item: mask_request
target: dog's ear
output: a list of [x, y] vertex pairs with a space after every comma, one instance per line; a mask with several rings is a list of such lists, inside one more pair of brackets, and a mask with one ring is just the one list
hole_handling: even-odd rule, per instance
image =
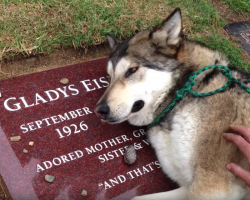
[[176, 8], [168, 17], [167, 19], [163, 21], [161, 28], [163, 30], [167, 32], [168, 33], [168, 37], [172, 39], [176, 39], [177, 38], [181, 35], [182, 31], [182, 21], [181, 12], [180, 8]]
[[162, 23], [160, 27], [157, 30], [153, 32], [153, 39], [156, 40], [156, 43], [161, 46], [165, 46], [166, 44], [175, 45], [179, 42], [180, 38], [181, 35], [182, 37], [182, 23], [181, 10], [178, 8], [176, 8]]
[[110, 46], [112, 50], [113, 50], [118, 43], [118, 39], [115, 37], [111, 35], [107, 34], [106, 37], [108, 40]]

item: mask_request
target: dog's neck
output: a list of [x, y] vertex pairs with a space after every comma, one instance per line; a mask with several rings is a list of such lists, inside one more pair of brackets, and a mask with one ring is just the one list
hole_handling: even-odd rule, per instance
[[[182, 64], [180, 68], [176, 70], [176, 71], [173, 75], [173, 80], [171, 86], [167, 87], [163, 90], [159, 92], [154, 94], [153, 102], [146, 108], [141, 111], [137, 114], [133, 116], [128, 120], [131, 124], [139, 126], [146, 125], [150, 124], [166, 107], [170, 103], [172, 102], [175, 97], [175, 92], [183, 87], [191, 74], [196, 71], [206, 66], [215, 64], [227, 66], [228, 62], [225, 55], [218, 51], [213, 51], [206, 47], [199, 45], [193, 45], [194, 42], [186, 40], [188, 41], [184, 41], [177, 55], [177, 60]], [[199, 76], [199, 79], [202, 79], [210, 72], [208, 71]]]

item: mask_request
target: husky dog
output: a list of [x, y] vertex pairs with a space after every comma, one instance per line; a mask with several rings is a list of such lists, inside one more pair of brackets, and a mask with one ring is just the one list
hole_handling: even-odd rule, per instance
[[[171, 191], [136, 197], [135, 200], [233, 200], [250, 199], [250, 190], [244, 182], [229, 172], [224, 165], [230, 162], [238, 163], [244, 169], [249, 170], [247, 161], [236, 146], [223, 139], [222, 134], [228, 132], [230, 125], [243, 125], [250, 126], [250, 95], [237, 85], [233, 83], [225, 92], [205, 97], [195, 97], [189, 94], [180, 101], [158, 124], [147, 131], [147, 136], [156, 153], [162, 169], [168, 176], [179, 184], [181, 188]], [[141, 31], [125, 41], [120, 41], [109, 35], [107, 37], [111, 47], [111, 54], [108, 62], [107, 71], [111, 79], [109, 86], [97, 104], [95, 110], [96, 114], [103, 121], [109, 123], [120, 123], [126, 120], [131, 124], [138, 126], [147, 125], [151, 123], [167, 106], [175, 97], [175, 92], [183, 87], [191, 74], [205, 66], [217, 64], [227, 66], [228, 61], [225, 55], [201, 45], [196, 42], [185, 39], [182, 33], [182, 26], [181, 11], [177, 8], [160, 26], [152, 30]], [[217, 69], [202, 72], [196, 79], [196, 83], [192, 90], [202, 93], [211, 91], [223, 86], [227, 82], [227, 78]], [[232, 68], [232, 75], [250, 88], [250, 74]]]

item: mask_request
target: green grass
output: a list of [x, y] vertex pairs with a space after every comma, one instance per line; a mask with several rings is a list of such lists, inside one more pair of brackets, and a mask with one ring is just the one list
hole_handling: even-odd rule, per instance
[[64, 46], [85, 47], [92, 45], [100, 44], [106, 41], [105, 34], [113, 34], [120, 38], [124, 38], [129, 36], [139, 30], [146, 29], [161, 23], [175, 7], [181, 7], [183, 18], [184, 32], [192, 39], [196, 39], [212, 48], [222, 50], [228, 55], [231, 60], [232, 64], [246, 69], [250, 69], [250, 65], [242, 57], [242, 50], [236, 46], [234, 41], [224, 35], [222, 27], [227, 23], [221, 18], [215, 8], [208, 1], [202, 0], [104, 0], [9, 0], [4, 0], [0, 5], [0, 58], [7, 58], [16, 54], [33, 55], [40, 53], [48, 53]]
[[187, 13], [189, 18], [194, 22], [192, 29], [195, 31], [200, 31], [202, 32], [211, 30], [211, 28], [220, 28], [227, 23], [223, 20], [223, 19], [219, 17], [219, 15], [215, 9], [211, 4], [204, 0], [185, 0], [187, 1], [179, 0], [168, 0], [171, 6], [177, 6], [185, 9]]
[[238, 12], [243, 12], [250, 13], [250, 0], [221, 0], [223, 1], [227, 4], [228, 4], [230, 9], [235, 11]]
[[210, 48], [214, 50], [218, 50], [225, 53], [229, 58], [230, 62], [230, 65], [237, 67], [239, 67], [245, 70], [250, 72], [250, 64], [246, 62], [243, 58], [242, 53], [242, 49], [235, 44], [232, 44], [232, 41], [230, 41], [226, 38], [221, 36], [220, 34], [215, 31], [214, 31], [212, 35], [209, 35], [205, 37], [199, 37], [201, 36], [195, 37], [193, 38], [205, 45], [209, 46]]
[[191, 26], [192, 30], [192, 34], [189, 35], [189, 38], [198, 41], [214, 50], [218, 50], [225, 53], [229, 58], [230, 64], [243, 69], [250, 72], [250, 63], [245, 60], [243, 56], [243, 51], [237, 44], [237, 40], [232, 40], [227, 37], [222, 33], [224, 32], [222, 27], [228, 23], [220, 17], [218, 13], [212, 5], [206, 1], [202, 0], [198, 1], [199, 0], [188, 0], [190, 1], [175, 0], [169, 1], [172, 6], [176, 5], [182, 7], [186, 7], [189, 18], [195, 23]]
[[138, 30], [145, 29], [151, 26], [161, 20], [163, 20], [167, 12], [165, 8], [162, 12], [162, 17], [157, 16], [157, 12], [150, 12], [159, 8], [159, 4], [154, 1], [148, 0], [108, 0], [104, 1], [92, 0], [35, 0], [31, 1], [23, 0], [13, 0], [11, 1], [5, 0], [5, 2], [0, 8], [1, 17], [0, 18], [0, 37], [2, 54], [10, 52], [13, 53], [34, 54], [44, 52], [49, 52], [54, 49], [63, 46], [86, 47], [90, 45], [99, 44], [105, 41], [105, 35], [111, 33], [120, 37], [126, 37]]

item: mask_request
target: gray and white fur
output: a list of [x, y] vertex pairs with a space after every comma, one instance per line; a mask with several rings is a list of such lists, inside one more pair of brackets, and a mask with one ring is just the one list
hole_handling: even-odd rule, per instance
[[[132, 198], [136, 200], [232, 200], [250, 200], [250, 190], [243, 181], [236, 177], [227, 170], [225, 164], [232, 162], [239, 164], [243, 168], [249, 171], [249, 166], [246, 160], [237, 147], [223, 139], [222, 134], [229, 131], [229, 125], [241, 125], [250, 126], [250, 95], [237, 85], [232, 85], [227, 91], [206, 97], [195, 97], [188, 95], [183, 99], [163, 118], [159, 124], [147, 131], [147, 136], [156, 153], [163, 171], [181, 186], [177, 190]], [[162, 25], [151, 30], [141, 31], [125, 41], [120, 41], [112, 36], [107, 36], [111, 47], [111, 54], [108, 62], [107, 71], [111, 79], [109, 86], [97, 104], [95, 110], [96, 114], [104, 121], [108, 123], [120, 123], [127, 120], [133, 125], [141, 126], [150, 124], [175, 97], [175, 91], [183, 87], [191, 74], [205, 66], [217, 64], [228, 66], [229, 62], [224, 54], [218, 51], [212, 50], [196, 42], [185, 39], [182, 33], [182, 22], [180, 9], [176, 9], [167, 19], [163, 21]], [[211, 70], [200, 75], [196, 78], [196, 84], [194, 88], [195, 92], [208, 92], [223, 86], [227, 80], [218, 70]], [[232, 68], [233, 76], [243, 82], [249, 87], [250, 74]]]

